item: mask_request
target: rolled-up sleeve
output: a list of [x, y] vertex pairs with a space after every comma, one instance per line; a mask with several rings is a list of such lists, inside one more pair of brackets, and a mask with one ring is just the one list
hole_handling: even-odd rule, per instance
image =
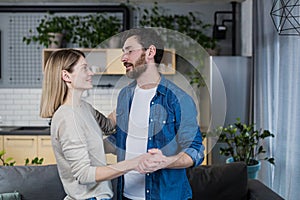
[[181, 151], [189, 155], [192, 159], [194, 163], [194, 166], [198, 166], [203, 162], [204, 158], [204, 147], [202, 143], [202, 135], [198, 124], [197, 117], [197, 110], [194, 101], [189, 95], [185, 95], [181, 98], [179, 98], [176, 104], [176, 118], [181, 120], [177, 120], [177, 128], [178, 128], [177, 132], [178, 142], [181, 148]]
[[189, 155], [192, 159], [194, 163], [194, 167], [198, 166], [203, 162], [204, 158], [204, 151], [205, 149], [203, 145], [202, 144], [199, 151], [195, 150], [197, 149], [192, 148], [188, 148], [183, 150], [183, 152], [184, 152]]

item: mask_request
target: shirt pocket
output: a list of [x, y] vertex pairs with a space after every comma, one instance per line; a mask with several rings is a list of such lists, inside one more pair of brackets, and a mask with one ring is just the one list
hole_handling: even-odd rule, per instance
[[154, 134], [158, 142], [159, 147], [161, 148], [169, 143], [173, 140], [176, 139], [175, 122], [175, 117], [173, 116], [168, 116], [165, 118], [158, 116], [155, 121], [154, 124]]

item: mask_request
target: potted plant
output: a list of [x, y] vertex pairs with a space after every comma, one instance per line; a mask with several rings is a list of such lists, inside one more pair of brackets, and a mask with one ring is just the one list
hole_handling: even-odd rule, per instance
[[237, 120], [233, 125], [231, 124], [226, 127], [219, 127], [217, 130], [217, 135], [219, 135], [219, 141], [225, 143], [226, 147], [220, 147], [220, 154], [226, 156], [231, 156], [227, 160], [227, 162], [234, 162], [238, 161], [245, 162], [248, 167], [248, 178], [256, 178], [257, 173], [256, 171], [253, 175], [249, 173], [251, 169], [256, 167], [260, 170], [260, 160], [265, 160], [272, 164], [275, 164], [274, 159], [275, 158], [261, 157], [267, 152], [263, 145], [264, 140], [270, 137], [274, 137], [274, 135], [267, 130], [257, 129], [254, 128], [254, 124], [250, 124], [250, 125], [242, 123], [238, 117]]
[[46, 47], [60, 47], [63, 39], [66, 43], [70, 41], [72, 37], [72, 29], [73, 27], [71, 21], [67, 18], [69, 17], [61, 16], [46, 15], [41, 19], [39, 24], [36, 28], [37, 35], [33, 33], [35, 32], [31, 29], [29, 31], [30, 35], [29, 36], [25, 36], [24, 35], [23, 40], [27, 45], [33, 42], [37, 42], [42, 45]]
[[[193, 39], [199, 43], [203, 48], [208, 49], [216, 49], [216, 40], [206, 34], [210, 30], [211, 24], [205, 24], [196, 13], [189, 12], [188, 14], [166, 14], [166, 11], [161, 7], [159, 7], [157, 2], [154, 2], [153, 8], [149, 9], [142, 9], [138, 8], [139, 12], [141, 12], [141, 16], [139, 21], [139, 25], [143, 27], [159, 27], [178, 31], [179, 32], [185, 34]], [[181, 44], [177, 39], [179, 38], [174, 38], [175, 43], [179, 43], [184, 46], [184, 40]], [[173, 43], [171, 40], [171, 43], [175, 44]]]
[[53, 41], [57, 34], [63, 37], [63, 40], [65, 44], [69, 43], [78, 44], [79, 47], [86, 48], [93, 48], [97, 46], [105, 40], [121, 31], [122, 25], [120, 19], [114, 16], [110, 16], [105, 13], [98, 13], [94, 14], [91, 14], [84, 16], [75, 15], [71, 16], [61, 16], [45, 15], [36, 28], [37, 33], [35, 36], [32, 29], [29, 30], [30, 36], [23, 37], [23, 41], [29, 44], [32, 42], [37, 42], [47, 48], [55, 44], [61, 47], [58, 41]]
[[104, 13], [99, 13], [95, 14], [91, 14], [86, 16], [71, 16], [69, 20], [73, 22], [73, 34], [72, 43], [78, 44], [80, 47], [89, 48], [94, 48], [98, 46], [102, 42], [120, 32], [122, 28], [121, 20], [115, 16], [110, 16]]
[[[208, 52], [215, 52], [217, 45], [216, 40], [212, 37], [207, 34], [211, 32], [212, 25], [203, 22], [200, 18], [199, 13], [190, 12], [187, 14], [167, 14], [166, 10], [161, 7], [159, 7], [157, 2], [154, 2], [153, 8], [148, 9], [144, 9], [136, 8], [139, 10], [141, 17], [140, 15], [139, 25], [142, 27], [159, 27], [174, 30], [186, 35], [191, 38], [199, 44]], [[193, 48], [194, 44], [189, 43], [185, 40], [180, 41], [181, 38], [175, 37], [177, 36], [168, 35], [166, 41], [166, 45], [170, 48], [180, 49], [180, 50], [184, 49], [186, 58], [184, 58], [196, 63], [195, 69], [194, 69], [186, 74], [189, 75], [191, 85], [194, 84], [198, 87], [202, 87], [206, 85], [204, 78], [200, 73], [204, 67], [203, 57], [207, 56], [207, 54], [199, 54], [199, 52], [194, 49], [198, 47]], [[177, 62], [181, 62], [178, 59]]]

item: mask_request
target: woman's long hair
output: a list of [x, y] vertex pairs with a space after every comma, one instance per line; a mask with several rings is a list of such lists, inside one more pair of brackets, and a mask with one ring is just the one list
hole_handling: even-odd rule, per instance
[[47, 61], [44, 70], [44, 75], [43, 82], [41, 99], [40, 108], [40, 116], [44, 118], [51, 118], [56, 110], [57, 110], [59, 106], [63, 104], [67, 95], [68, 89], [67, 85], [62, 79], [62, 70], [65, 70], [71, 73], [75, 64], [77, 63], [81, 56], [85, 57], [84, 53], [78, 50], [74, 49], [63, 49], [52, 52]]

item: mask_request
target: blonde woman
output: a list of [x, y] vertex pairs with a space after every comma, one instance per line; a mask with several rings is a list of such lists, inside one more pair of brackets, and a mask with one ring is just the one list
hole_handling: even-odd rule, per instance
[[40, 109], [40, 116], [46, 118], [52, 118], [51, 127], [51, 138], [60, 177], [67, 195], [65, 200], [74, 199], [83, 200], [87, 199], [102, 200], [111, 199], [113, 194], [110, 180], [127, 172], [136, 168], [142, 156], [112, 165], [106, 167], [106, 161], [102, 136], [102, 131], [111, 131], [115, 126], [114, 120], [107, 118], [95, 109], [81, 98], [83, 92], [88, 89], [92, 88], [92, 77], [93, 73], [89, 68], [85, 56], [81, 51], [73, 49], [64, 49], [53, 52], [50, 56], [45, 66], [42, 95]]

